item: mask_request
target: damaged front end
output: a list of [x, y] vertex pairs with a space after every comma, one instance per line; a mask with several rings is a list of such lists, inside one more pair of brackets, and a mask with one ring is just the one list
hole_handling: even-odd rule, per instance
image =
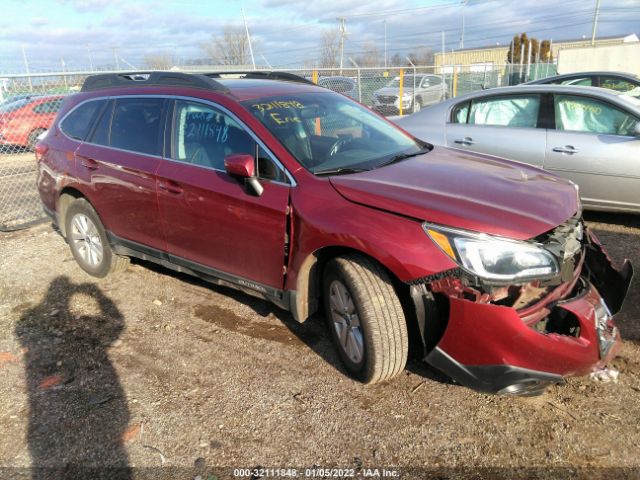
[[615, 355], [619, 344], [619, 335], [612, 318], [621, 308], [633, 275], [632, 265], [627, 259], [617, 271], [597, 238], [584, 226], [579, 212], [562, 225], [528, 242], [516, 242], [424, 224], [425, 232], [461, 267], [410, 282], [410, 289], [425, 349], [425, 360], [458, 382], [480, 391], [518, 395], [539, 395], [550, 383], [562, 383], [564, 376], [585, 374], [602, 366]]

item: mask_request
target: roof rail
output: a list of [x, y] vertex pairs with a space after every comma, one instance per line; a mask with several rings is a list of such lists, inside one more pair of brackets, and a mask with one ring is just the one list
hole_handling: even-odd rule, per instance
[[286, 81], [309, 84], [314, 84], [311, 81], [301, 76], [287, 72], [277, 71], [267, 71], [262, 70], [258, 71], [231, 71], [209, 72], [202, 74], [210, 78], [224, 78], [224, 76], [241, 76], [241, 78], [250, 79], [265, 79]]
[[103, 89], [118, 87], [128, 87], [137, 86], [141, 87], [156, 86], [193, 87], [221, 91], [228, 91], [228, 89], [214, 79], [204, 75], [179, 72], [155, 71], [149, 71], [145, 72], [115, 73], [99, 74], [88, 76], [85, 81], [80, 92], [86, 92]]

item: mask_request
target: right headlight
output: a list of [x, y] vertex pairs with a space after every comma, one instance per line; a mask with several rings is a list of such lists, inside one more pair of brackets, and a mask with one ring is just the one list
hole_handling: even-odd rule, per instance
[[531, 243], [449, 228], [425, 223], [422, 227], [436, 245], [465, 270], [479, 277], [490, 281], [509, 282], [520, 280], [552, 277], [559, 273], [559, 266], [554, 256], [548, 251], [541, 247]]

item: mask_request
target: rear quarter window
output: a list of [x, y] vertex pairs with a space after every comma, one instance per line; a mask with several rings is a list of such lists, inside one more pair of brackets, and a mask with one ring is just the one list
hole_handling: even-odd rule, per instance
[[60, 125], [60, 129], [68, 136], [74, 139], [82, 141], [86, 138], [94, 119], [102, 109], [106, 102], [106, 100], [94, 100], [82, 104], [73, 110], [65, 118]]

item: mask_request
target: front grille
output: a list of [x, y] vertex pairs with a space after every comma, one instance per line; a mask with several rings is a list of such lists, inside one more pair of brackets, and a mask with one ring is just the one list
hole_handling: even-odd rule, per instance
[[380, 95], [382, 96], [378, 96], [377, 98], [380, 103], [392, 104], [397, 100], [397, 96], [390, 96]]

